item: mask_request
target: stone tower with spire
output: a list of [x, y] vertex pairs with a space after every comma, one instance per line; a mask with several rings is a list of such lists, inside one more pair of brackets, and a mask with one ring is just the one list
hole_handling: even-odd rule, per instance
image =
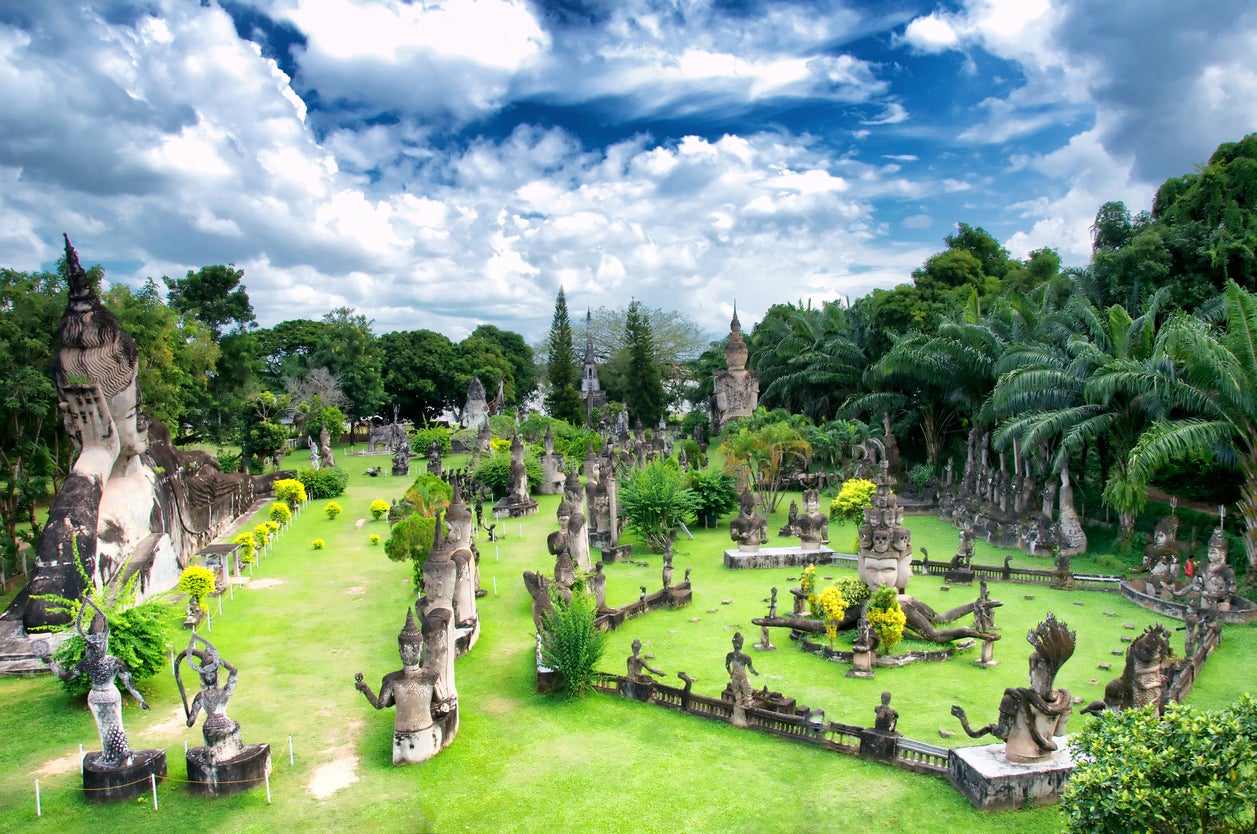
[[758, 404], [759, 383], [757, 373], [746, 368], [748, 350], [743, 337], [735, 305], [730, 331], [725, 350], [727, 370], [714, 373], [714, 391], [711, 410], [712, 431], [717, 434], [731, 419], [752, 415]]
[[586, 424], [589, 424], [593, 409], [606, 405], [608, 401], [608, 396], [601, 388], [598, 373], [592, 335], [592, 314], [587, 310], [585, 347], [583, 359], [583, 366], [580, 392], [585, 405]]

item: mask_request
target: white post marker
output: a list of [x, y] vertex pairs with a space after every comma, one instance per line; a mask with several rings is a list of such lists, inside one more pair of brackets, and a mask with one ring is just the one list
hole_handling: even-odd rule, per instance
[[34, 780], [36, 805], [37, 817], [42, 817], [42, 812], [39, 783], [38, 779]]
[[80, 770], [81, 776], [84, 772], [85, 766], [85, 755], [83, 746], [80, 742], [79, 747], [79, 756]]
[[523, 537], [522, 528], [522, 523], [520, 523], [519, 526], [519, 536], [522, 540]]
[[[222, 616], [222, 601], [221, 596], [218, 599], [218, 612], [219, 616]], [[230, 583], [229, 586], [230, 588]]]
[[292, 736], [289, 734], [288, 739], [289, 754], [290, 762], [291, 767], [294, 763], [293, 744]]
[[265, 774], [265, 779], [267, 798], [267, 804], [270, 805], [271, 803], [271, 792], [269, 780], [269, 770]]
[[497, 597], [498, 596], [498, 592], [496, 576], [493, 577], [494, 592], [494, 596]]
[[499, 545], [495, 544], [495, 561], [500, 561], [500, 550]]
[[153, 807], [155, 811], [158, 810], [158, 802], [156, 786], [156, 775], [150, 772], [150, 779], [153, 802]]

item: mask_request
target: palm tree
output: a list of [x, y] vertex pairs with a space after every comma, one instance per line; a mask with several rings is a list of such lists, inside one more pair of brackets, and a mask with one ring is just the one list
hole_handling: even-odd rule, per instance
[[793, 413], [805, 414], [819, 421], [830, 420], [843, 400], [858, 390], [867, 359], [849, 320], [851, 312], [839, 303], [830, 301], [819, 308], [790, 306], [784, 314], [764, 322], [764, 333], [757, 327], [748, 364], [758, 371], [762, 387], [760, 402], [767, 408], [782, 407]]
[[991, 414], [1004, 420], [996, 434], [997, 445], [1016, 438], [1023, 448], [1055, 448], [1050, 472], [1057, 474], [1088, 445], [1097, 445], [1103, 461], [1104, 499], [1118, 514], [1123, 537], [1132, 534], [1136, 515], [1146, 500], [1146, 480], [1134, 476], [1128, 466], [1128, 454], [1150, 421], [1146, 402], [1139, 392], [1119, 391], [1095, 383], [1096, 374], [1114, 363], [1144, 363], [1152, 356], [1156, 319], [1166, 294], [1162, 290], [1152, 296], [1139, 316], [1134, 318], [1119, 304], [1101, 310], [1082, 284], [1061, 310], [1049, 316], [1031, 338], [1009, 347], [999, 363], [1000, 378], [991, 399]]
[[1244, 545], [1249, 567], [1247, 580], [1251, 585], [1257, 577], [1257, 298], [1229, 280], [1223, 294], [1224, 329], [1218, 330], [1202, 320], [1184, 315], [1175, 316], [1157, 335], [1151, 361], [1123, 360], [1110, 364], [1092, 380], [1095, 390], [1145, 397], [1158, 407], [1157, 419], [1142, 434], [1128, 456], [1129, 476], [1146, 483], [1161, 467], [1199, 451], [1210, 451], [1221, 463], [1237, 465], [1244, 478], [1238, 507], [1245, 524]]

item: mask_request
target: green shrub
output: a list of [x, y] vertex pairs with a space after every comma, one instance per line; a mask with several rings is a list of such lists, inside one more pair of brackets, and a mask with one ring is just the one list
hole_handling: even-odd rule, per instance
[[269, 544], [273, 531], [270, 522], [263, 522], [256, 525], [253, 530], [253, 534], [257, 544], [260, 547]]
[[243, 532], [232, 538], [232, 543], [242, 545], [240, 559], [245, 564], [251, 564], [254, 560], [258, 543], [252, 532]]
[[577, 698], [591, 688], [594, 676], [594, 668], [602, 656], [606, 645], [607, 633], [595, 627], [596, 605], [592, 594], [578, 592], [572, 594], [570, 604], [557, 594], [552, 594], [553, 612], [547, 612], [543, 617], [540, 638], [541, 651], [544, 662], [563, 676], [563, 693], [570, 699]]
[[674, 459], [664, 459], [650, 462], [640, 469], [630, 472], [619, 489], [619, 506], [628, 528], [641, 537], [653, 551], [662, 552], [671, 540], [677, 526], [695, 513], [696, 501], [694, 492], [685, 486], [685, 477]]
[[740, 497], [733, 477], [721, 471], [696, 469], [689, 472], [687, 476], [688, 487], [694, 494], [696, 505], [694, 512], [695, 522], [706, 528], [718, 522], [720, 517], [738, 509]]
[[863, 523], [863, 510], [871, 505], [871, 499], [876, 490], [876, 484], [870, 480], [858, 478], [854, 478], [843, 482], [838, 494], [831, 503], [829, 509], [829, 515], [832, 520], [847, 521], [857, 524]]
[[325, 505], [323, 509], [325, 514], [329, 520], [333, 520], [344, 510], [338, 503], [333, 501]]
[[373, 519], [377, 521], [386, 516], [389, 510], [390, 506], [388, 502], [382, 499], [375, 499], [370, 505], [369, 510], [373, 517]]
[[220, 449], [216, 452], [215, 457], [217, 463], [220, 469], [225, 473], [234, 473], [238, 471], [240, 463], [240, 454]]
[[[437, 510], [447, 507], [452, 499], [452, 488], [450, 484], [439, 476], [424, 473], [417, 476], [403, 497], [402, 503], [412, 506], [420, 515], [433, 516]], [[389, 511], [386, 506], [385, 512]]]
[[295, 509], [307, 500], [307, 494], [305, 486], [299, 479], [279, 479], [274, 482], [274, 488], [276, 499], [285, 502], [289, 508]]
[[289, 521], [292, 516], [292, 511], [287, 503], [280, 501], [275, 501], [270, 505], [268, 515], [271, 522], [281, 526]]
[[312, 541], [313, 549], [317, 550], [321, 550], [325, 548], [326, 544], [325, 540], [321, 538], [317, 538]]
[[860, 606], [871, 597], [872, 591], [863, 581], [854, 577], [842, 577], [835, 584], [848, 606]]
[[324, 467], [317, 470], [310, 469], [300, 470], [297, 477], [305, 487], [310, 499], [324, 499], [337, 497], [344, 493], [349, 481], [349, 472], [339, 467]]
[[415, 589], [421, 588], [421, 570], [434, 543], [436, 518], [415, 513], [393, 525], [390, 536], [385, 545], [385, 552], [389, 559], [397, 562], [411, 560], [414, 568]]
[[413, 430], [411, 445], [413, 452], [422, 455], [428, 454], [434, 444], [441, 453], [445, 454], [451, 451], [451, 440], [453, 433], [450, 429], [440, 426], [433, 426], [424, 428]]
[[213, 572], [208, 568], [194, 564], [183, 570], [175, 591], [196, 599], [199, 607], [204, 608], [208, 598], [214, 591], [216, 586], [216, 580]]
[[839, 624], [843, 621], [848, 604], [837, 587], [831, 585], [821, 592], [818, 599], [818, 605], [820, 613], [824, 621], [826, 633], [831, 645], [836, 637]]
[[1243, 695], [1236, 703], [1216, 710], [1201, 710], [1189, 705], [1169, 703], [1161, 716], [1151, 707], [1114, 712], [1105, 711], [1071, 738], [1075, 753], [1075, 766], [1059, 804], [1069, 832], [1227, 832], [1252, 831], [1257, 805], [1257, 706], [1251, 695]]
[[[500, 498], [506, 495], [509, 481], [511, 459], [509, 453], [495, 453], [482, 459], [475, 472], [475, 476], [481, 484], [492, 490], [495, 498]], [[534, 455], [525, 454], [524, 459], [525, 469], [530, 492], [535, 491], [541, 480], [542, 472], [540, 464]]]
[[928, 488], [933, 478], [933, 470], [926, 464], [917, 464], [907, 473], [907, 481], [911, 488], [918, 492], [923, 492]]
[[369, 537], [369, 541], [372, 546], [376, 546], [380, 544], [381, 540], [381, 536], [378, 534], [371, 534]]
[[496, 454], [505, 452], [509, 452], [511, 444], [510, 439], [498, 437], [493, 437], [490, 441], [490, 446], [492, 453]]

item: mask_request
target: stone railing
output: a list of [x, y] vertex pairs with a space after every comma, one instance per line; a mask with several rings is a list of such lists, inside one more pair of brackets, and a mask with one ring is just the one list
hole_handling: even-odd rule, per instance
[[[973, 564], [968, 568], [978, 580], [983, 579], [1034, 585], [1051, 586], [1056, 582], [1056, 572], [1052, 570]], [[1123, 578], [1116, 576], [1072, 573], [1071, 578], [1071, 588], [1078, 590], [1087, 590], [1117, 592]], [[915, 573], [930, 575], [943, 575], [952, 570], [949, 562], [937, 561], [913, 560], [911, 564]]]
[[685, 581], [646, 595], [634, 602], [617, 609], [600, 609], [595, 619], [595, 625], [599, 630], [610, 631], [615, 630], [627, 620], [655, 610], [669, 608], [684, 607], [692, 601], [692, 588], [690, 582]]

